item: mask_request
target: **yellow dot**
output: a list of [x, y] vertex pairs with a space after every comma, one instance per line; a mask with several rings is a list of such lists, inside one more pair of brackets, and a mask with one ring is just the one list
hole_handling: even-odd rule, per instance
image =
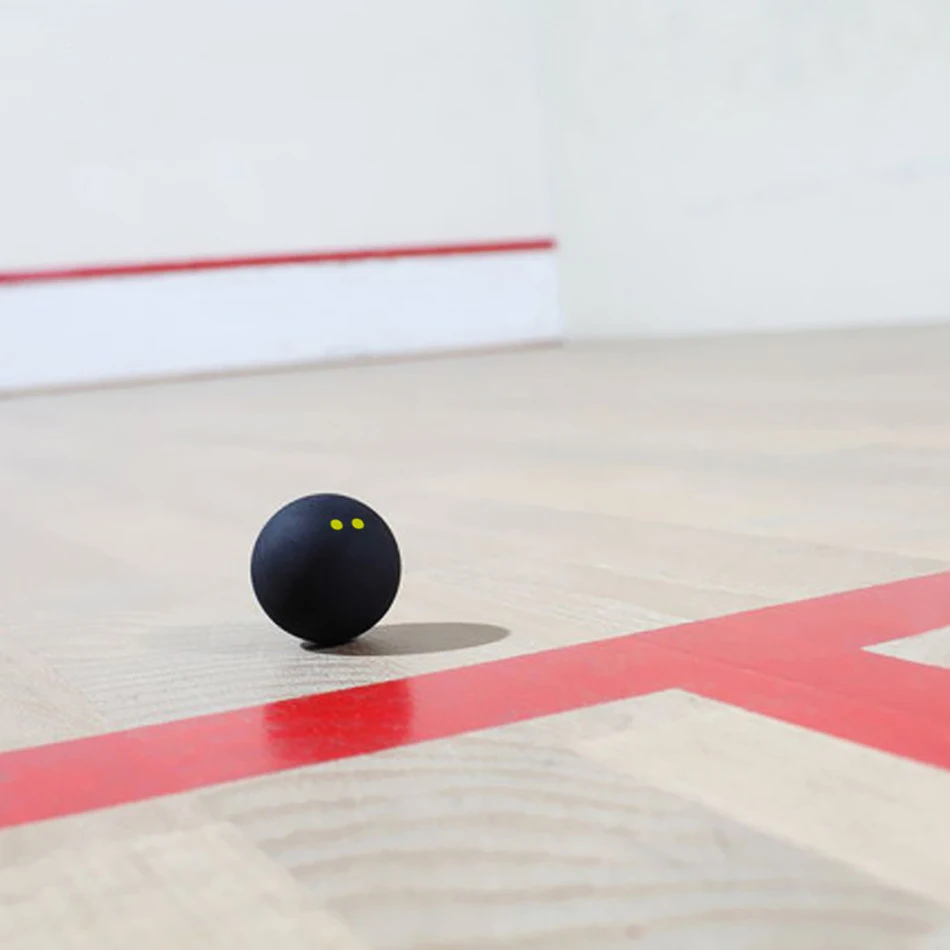
[[358, 518], [354, 518], [352, 521], [352, 525], [355, 529], [359, 530], [364, 528], [364, 523], [362, 519]]
[[338, 519], [333, 519], [330, 523], [331, 528], [338, 531], [343, 529], [343, 523]]

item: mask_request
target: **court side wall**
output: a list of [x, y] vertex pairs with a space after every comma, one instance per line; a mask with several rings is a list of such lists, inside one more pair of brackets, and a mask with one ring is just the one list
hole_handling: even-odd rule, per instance
[[127, 3], [123, 0], [18, 0], [0, 5], [0, 271], [0, 299], [0, 388], [279, 363], [525, 342], [559, 336], [554, 254], [542, 246], [526, 251], [288, 265], [55, 281], [36, 280], [36, 273], [101, 265], [191, 261], [341, 250], [542, 241], [552, 236], [552, 222], [540, 133], [535, 6], [528, 0], [271, 0], [267, 4], [202, 0]]
[[950, 5], [943, 0], [689, 0], [549, 0], [541, 22], [548, 139], [552, 160], [563, 308], [570, 336], [591, 337], [775, 330], [950, 319]]

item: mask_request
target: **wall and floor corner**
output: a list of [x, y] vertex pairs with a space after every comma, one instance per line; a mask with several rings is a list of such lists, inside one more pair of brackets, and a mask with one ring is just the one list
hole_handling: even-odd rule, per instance
[[319, 256], [313, 262], [256, 264], [199, 261], [182, 269], [158, 264], [154, 273], [119, 272], [97, 278], [11, 279], [0, 290], [0, 392], [262, 369], [336, 361], [388, 358], [551, 343], [561, 337], [553, 254], [546, 241], [474, 246], [398, 249], [345, 262]]
[[539, 126], [536, 9], [528, 0], [364, 0], [353, 4], [319, 0], [276, 0], [266, 5], [187, 0], [131, 5], [115, 0], [85, 4], [48, 0], [42, 4], [6, 3], [0, 11], [0, 220], [0, 389], [7, 389], [546, 341], [561, 336], [550, 210]]

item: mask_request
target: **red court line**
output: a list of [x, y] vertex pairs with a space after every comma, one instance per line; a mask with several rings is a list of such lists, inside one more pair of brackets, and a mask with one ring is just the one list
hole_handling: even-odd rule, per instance
[[0, 272], [0, 285], [136, 276], [255, 267], [335, 263], [348, 263], [371, 260], [511, 253], [554, 249], [556, 245], [554, 238], [530, 238], [504, 241], [434, 244], [269, 254], [110, 264]]
[[950, 571], [784, 605], [402, 679], [0, 754], [0, 827], [11, 827], [468, 733], [677, 687], [776, 719], [950, 770], [950, 671], [863, 652], [862, 647], [950, 625]]

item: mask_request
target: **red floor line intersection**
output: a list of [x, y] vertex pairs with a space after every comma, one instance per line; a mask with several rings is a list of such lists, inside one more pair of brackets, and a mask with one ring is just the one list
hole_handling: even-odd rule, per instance
[[0, 753], [0, 828], [22, 825], [468, 733], [675, 688], [685, 690], [759, 714], [940, 768], [950, 769], [950, 670], [871, 653], [862, 648], [950, 626], [950, 571], [747, 612], [343, 690]]

